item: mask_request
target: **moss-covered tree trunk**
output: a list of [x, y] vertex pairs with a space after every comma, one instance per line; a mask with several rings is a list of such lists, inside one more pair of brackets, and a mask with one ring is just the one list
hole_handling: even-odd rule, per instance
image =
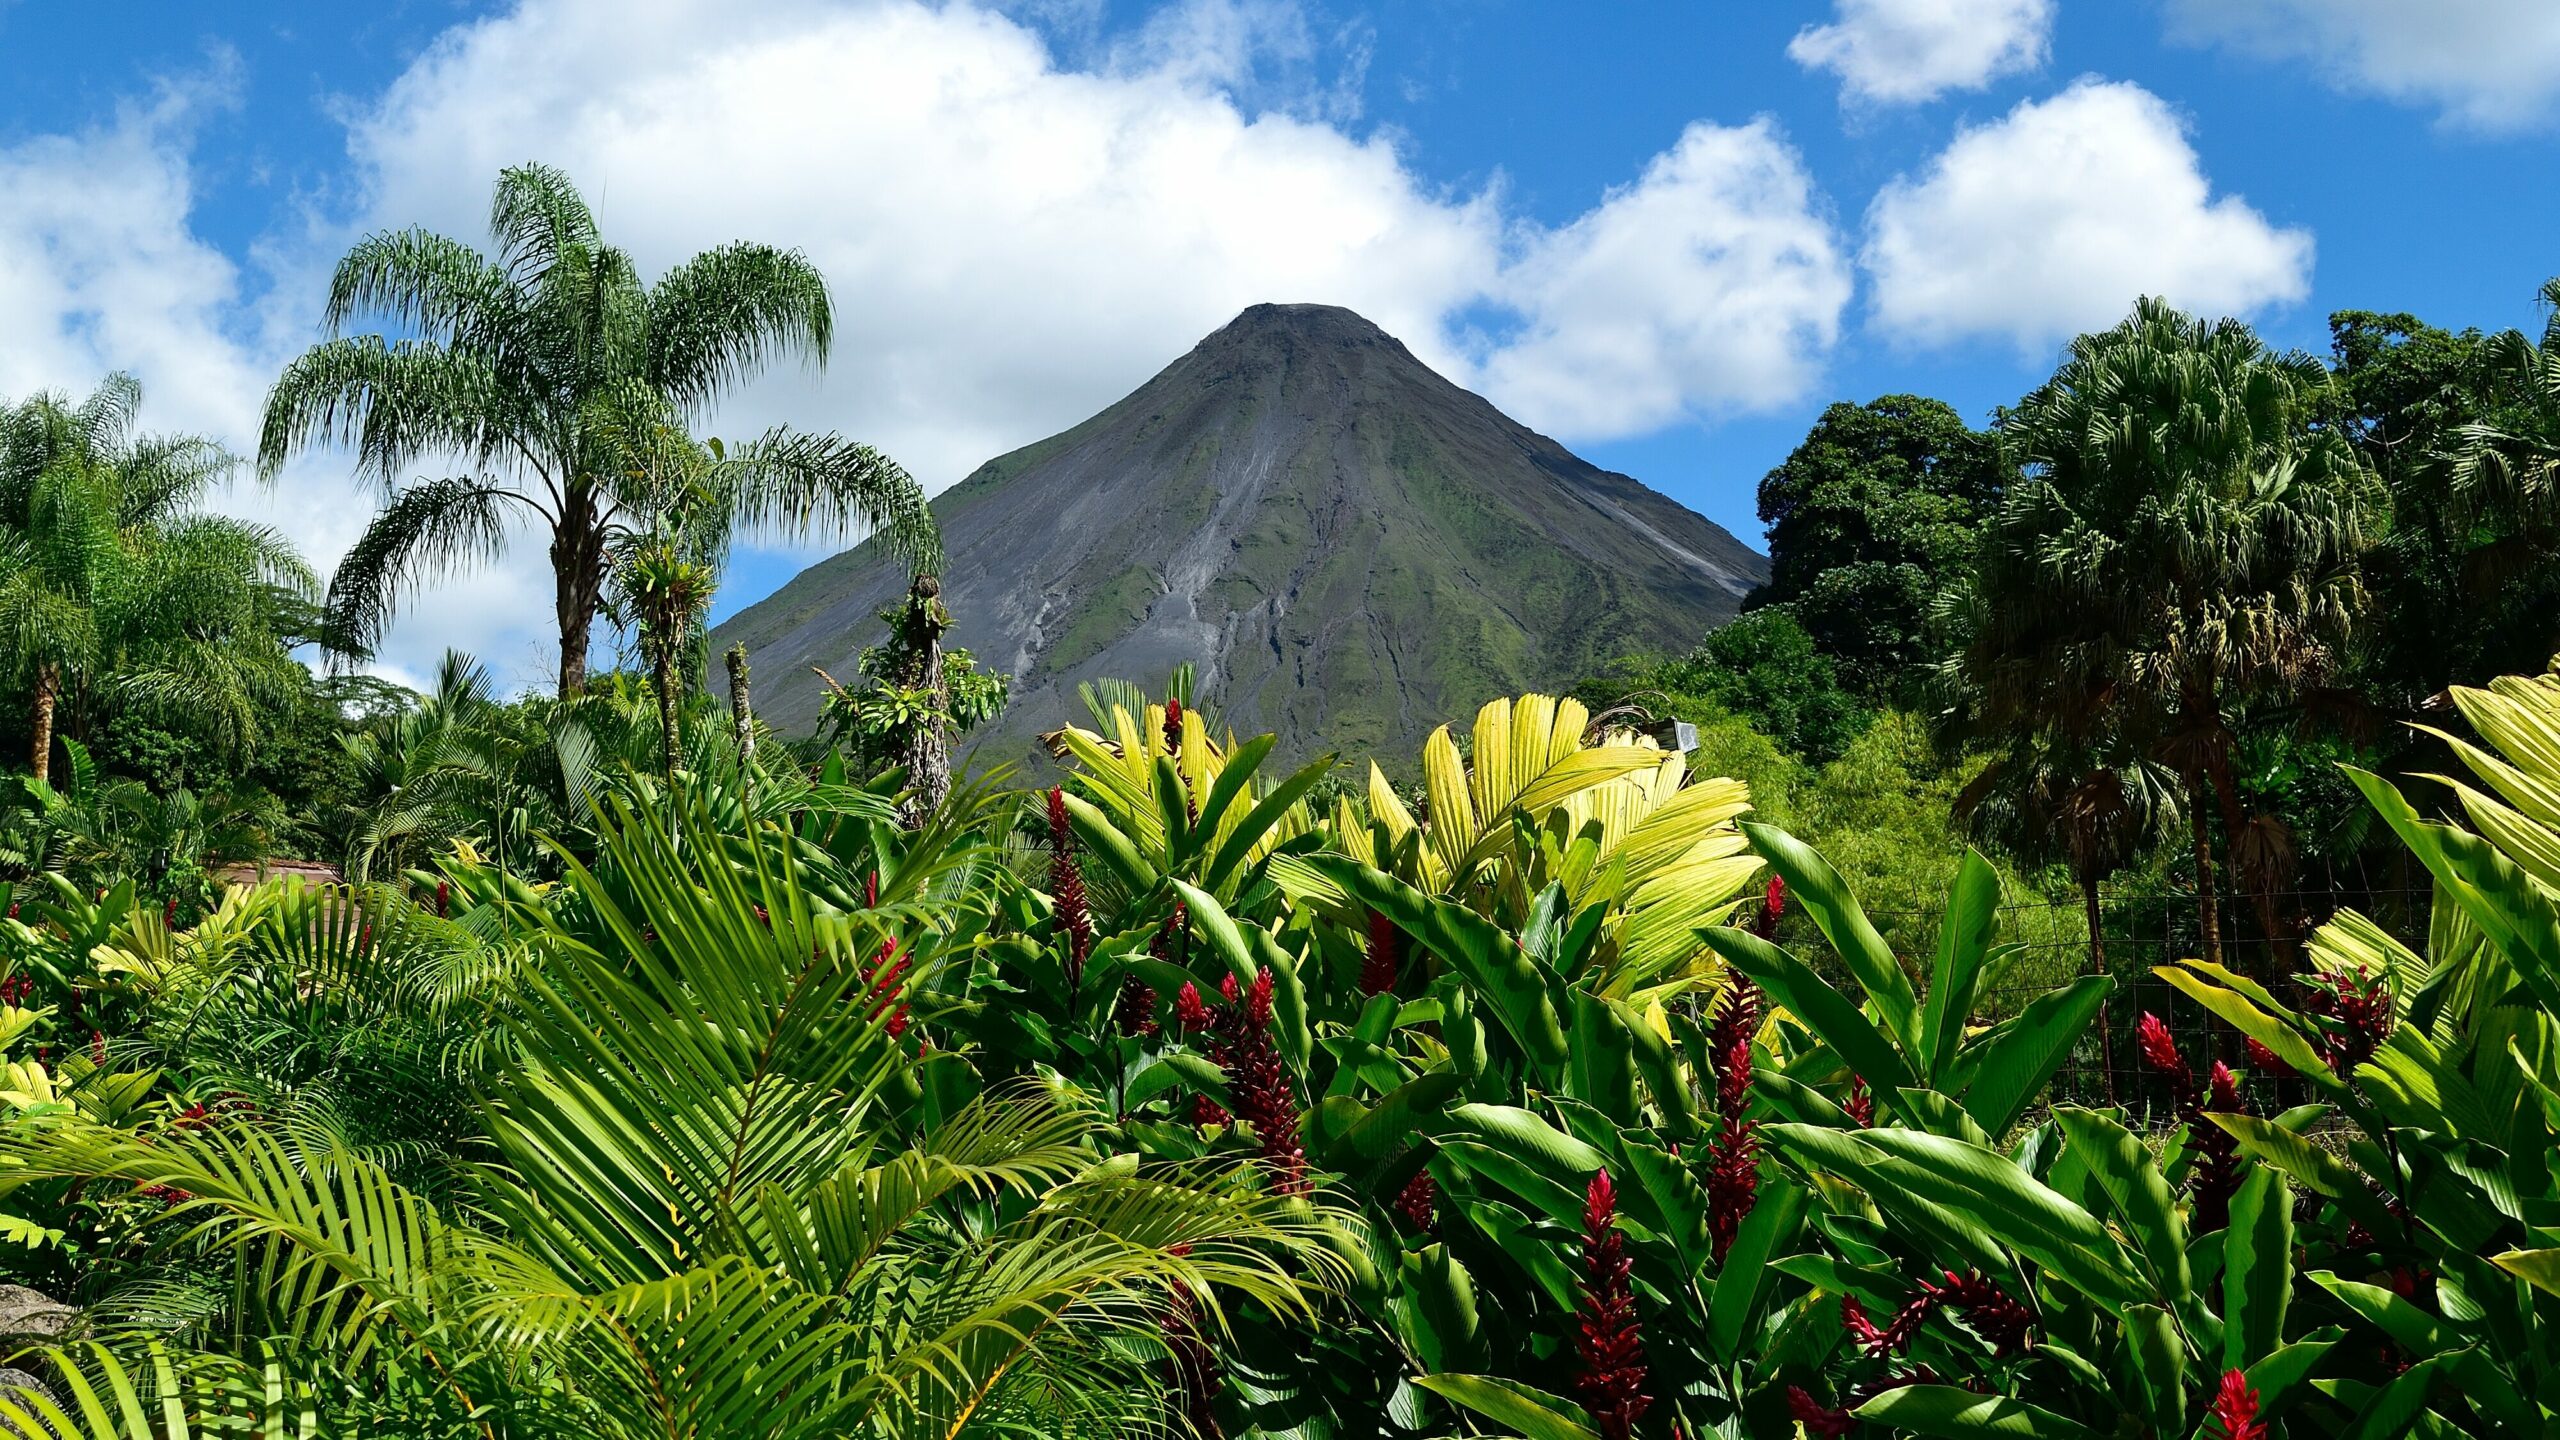
[[929, 692], [930, 702], [926, 716], [904, 735], [902, 759], [910, 788], [905, 818], [910, 827], [917, 827], [946, 799], [952, 783], [944, 718], [949, 704], [944, 679], [941, 638], [950, 626], [950, 614], [940, 601], [938, 577], [919, 573], [911, 585], [901, 623], [901, 642], [908, 655], [908, 671], [899, 681], [906, 689]]

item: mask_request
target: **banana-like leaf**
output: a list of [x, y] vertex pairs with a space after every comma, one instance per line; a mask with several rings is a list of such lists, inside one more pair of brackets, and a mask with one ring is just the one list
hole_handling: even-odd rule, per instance
[[1914, 1435], [1959, 1440], [2096, 1440], [2099, 1434], [2076, 1422], [2023, 1402], [1944, 1385], [1913, 1385], [1891, 1389], [1852, 1412], [1858, 1419]]
[[1599, 1440], [1589, 1415], [1581, 1407], [1549, 1393], [1509, 1379], [1486, 1375], [1440, 1374], [1416, 1378], [1415, 1384], [1515, 1431], [1528, 1440]]
[[1883, 1024], [1905, 1055], [1921, 1055], [1917, 1002], [1909, 977], [1836, 871], [1809, 846], [1775, 827], [1745, 822], [1740, 827], [1753, 847], [1785, 881], [1793, 898], [1807, 911], [1841, 960], [1872, 1001]]

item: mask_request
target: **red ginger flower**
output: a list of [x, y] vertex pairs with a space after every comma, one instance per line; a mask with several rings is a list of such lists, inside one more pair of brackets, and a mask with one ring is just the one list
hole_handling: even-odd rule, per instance
[[1257, 1144], [1281, 1194], [1297, 1194], [1307, 1189], [1304, 1153], [1299, 1141], [1300, 1110], [1284, 1064], [1268, 1031], [1272, 1007], [1272, 974], [1261, 970], [1241, 1006], [1231, 1001], [1216, 1014], [1229, 1090], [1240, 1117], [1253, 1124]]
[[2200, 1234], [2227, 1227], [2230, 1201], [2242, 1182], [2236, 1139], [2226, 1130], [2205, 1118], [2208, 1113], [2246, 1114], [2248, 1107], [2235, 1076], [2223, 1062], [2215, 1061], [2209, 1076], [2206, 1092], [2188, 1118], [2189, 1143], [2197, 1157], [2189, 1178], [2196, 1202], [2195, 1225]]
[[1395, 926], [1385, 916], [1373, 910], [1369, 914], [1368, 942], [1360, 979], [1360, 990], [1365, 997], [1391, 993], [1395, 990], [1400, 967], [1398, 936]]
[[1177, 697], [1168, 697], [1165, 707], [1164, 732], [1165, 746], [1168, 753], [1178, 753], [1182, 743], [1184, 707]]
[[1937, 1294], [1924, 1284], [1921, 1292], [1898, 1308], [1889, 1322], [1881, 1328], [1874, 1324], [1864, 1306], [1853, 1294], [1842, 1297], [1843, 1322], [1854, 1343], [1871, 1358], [1888, 1358], [1906, 1351], [1918, 1334], [1928, 1315], [1937, 1303]]
[[903, 1036], [910, 1024], [909, 1006], [902, 996], [902, 983], [912, 963], [895, 939], [884, 940], [874, 961], [865, 968], [865, 989], [876, 998], [870, 1013], [874, 1019], [887, 1012], [886, 1033], [893, 1039]]
[[449, 916], [450, 912], [451, 885], [449, 880], [439, 880], [436, 889], [436, 907], [439, 918]]
[[2371, 1058], [2394, 1029], [2393, 1001], [2383, 975], [2360, 972], [2356, 976], [2318, 975], [2307, 977], [2312, 991], [2303, 1008], [2329, 1022], [2320, 1027], [2323, 1058], [2334, 1072], [2344, 1075]]
[[1196, 984], [1187, 981], [1176, 996], [1176, 1013], [1178, 1021], [1186, 1030], [1206, 1030], [1212, 1025], [1213, 1018]]
[[[1134, 973], [1125, 978], [1115, 1005], [1114, 1015], [1115, 1027], [1122, 1036], [1154, 1035], [1159, 1028], [1155, 1018], [1156, 992]], [[1178, 902], [1149, 943], [1150, 956], [1160, 962], [1173, 963], [1173, 939], [1186, 920], [1186, 908]]]
[[2260, 1392], [2248, 1386], [2245, 1372], [2235, 1368], [2224, 1372], [2210, 1410], [2211, 1418], [2220, 1433], [2216, 1440], [2265, 1440], [2269, 1433], [2267, 1425], [2256, 1418], [2261, 1402]]
[[1059, 928], [1069, 941], [1065, 971], [1070, 989], [1078, 988], [1094, 942], [1094, 931], [1083, 882], [1074, 855], [1074, 843], [1062, 788], [1052, 787], [1046, 799], [1052, 851], [1050, 888]]
[[2200, 1095], [2192, 1069], [2182, 1057], [2165, 1024], [2156, 1014], [2145, 1012], [2138, 1023], [2136, 1037], [2138, 1049], [2146, 1065], [2169, 1081], [2182, 1113], [2191, 1110], [2198, 1102]]
[[1979, 1272], [1961, 1276], [1951, 1270], [1943, 1271], [1947, 1286], [1932, 1291], [1940, 1303], [1953, 1307], [2000, 1358], [2023, 1352], [2028, 1346], [2035, 1319], [2022, 1303], [2008, 1296]]
[[1581, 1316], [1575, 1346], [1581, 1369], [1578, 1386], [1602, 1440], [1627, 1440], [1652, 1400], [1641, 1390], [1647, 1373], [1623, 1238], [1614, 1227], [1616, 1200], [1614, 1187], [1605, 1169], [1596, 1173], [1588, 1188], [1584, 1216], [1584, 1268]]
[[1773, 939], [1786, 907], [1784, 881], [1773, 873], [1767, 882], [1759, 915], [1752, 928], [1753, 933], [1763, 940]]
[[1746, 978], [1729, 972], [1725, 991], [1708, 1037], [1708, 1055], [1715, 1072], [1718, 1124], [1709, 1146], [1705, 1186], [1709, 1201], [1709, 1225], [1716, 1261], [1722, 1263], [1756, 1203], [1759, 1176], [1756, 1126], [1748, 1117], [1748, 1097], [1754, 1069], [1752, 1043], [1760, 1026], [1763, 1002], [1758, 988]]
[[1434, 1220], [1436, 1201], [1436, 1184], [1428, 1167], [1418, 1171], [1400, 1190], [1394, 1203], [1397, 1210], [1419, 1229], [1429, 1230]]
[[2296, 1076], [2298, 1072], [2291, 1065], [2254, 1037], [2246, 1037], [2243, 1042], [2245, 1054], [2251, 1067], [2273, 1077], [2288, 1078]]
[[1790, 1386], [1788, 1393], [1789, 1410], [1792, 1417], [1809, 1437], [1842, 1437], [1853, 1434], [1859, 1423], [1847, 1410], [1825, 1405], [1800, 1386]]
[[1861, 1128], [1873, 1128], [1875, 1103], [1863, 1077], [1852, 1076], [1851, 1090], [1843, 1107], [1846, 1114]]

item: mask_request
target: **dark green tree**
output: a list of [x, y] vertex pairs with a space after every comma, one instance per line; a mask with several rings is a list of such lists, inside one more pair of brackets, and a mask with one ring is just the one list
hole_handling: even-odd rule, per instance
[[[2385, 714], [2407, 714], [2452, 684], [2481, 684], [2494, 675], [2540, 670], [2560, 643], [2560, 569], [2551, 562], [2560, 542], [2545, 482], [2531, 482], [2536, 354], [2549, 351], [2521, 339], [2442, 329], [2408, 315], [2341, 310], [2330, 318], [2336, 419], [2389, 491], [2392, 521], [2364, 562], [2380, 619], [2357, 676], [2357, 694]], [[2510, 488], [2493, 456], [2521, 460], [2526, 483]], [[2560, 444], [2560, 422], [2544, 420], [2544, 447]]]
[[1794, 758], [1817, 765], [1838, 757], [1866, 725], [1870, 712], [1841, 683], [1836, 669], [1789, 610], [1774, 608], [1748, 612], [1716, 630], [1689, 655], [1669, 660], [1633, 660], [1577, 689], [1577, 695], [1598, 712], [1629, 704], [1662, 716], [1683, 716], [1699, 703], [1742, 718]]
[[1837, 660], [1847, 683], [1872, 697], [1908, 696], [1922, 667], [1931, 661], [1929, 616], [1937, 595], [1969, 566], [1979, 521], [2004, 490], [2007, 474], [1995, 435], [1975, 430], [1942, 401], [1911, 395], [1889, 395], [1862, 405], [1830, 405], [1802, 443], [1759, 483], [1758, 508], [1769, 538], [1771, 577], [1750, 599], [1753, 606], [1784, 605], [1793, 611], [1818, 649]]
[[2232, 761], [2238, 717], [2247, 706], [2290, 706], [2337, 674], [2366, 604], [2357, 569], [2373, 490], [2369, 472], [2336, 429], [2318, 425], [2328, 377], [2316, 359], [2272, 354], [2245, 324], [2201, 321], [2148, 298], [2119, 326], [2077, 339], [2057, 374], [2003, 417], [2004, 439], [2026, 470], [1987, 522], [1972, 585], [1960, 608], [1964, 644], [1954, 663], [1963, 726], [1998, 749], [2030, 737], [2045, 754], [2102, 753], [2113, 736], [2136, 736], [2180, 777], [2196, 866], [2198, 918], [2209, 960], [2220, 956], [2212, 816], [2222, 818], [2232, 861], [2272, 942], [2285, 938], [2273, 895], [2291, 852], [2280, 820], [2247, 813]]

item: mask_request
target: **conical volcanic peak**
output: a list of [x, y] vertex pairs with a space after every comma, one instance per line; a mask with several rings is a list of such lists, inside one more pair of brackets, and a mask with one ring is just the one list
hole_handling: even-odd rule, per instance
[[[1288, 752], [1408, 748], [1432, 727], [1501, 694], [1567, 685], [1617, 652], [1684, 649], [1732, 615], [1766, 563], [1719, 527], [1629, 478], [1591, 466], [1425, 366], [1399, 341], [1354, 312], [1329, 305], [1254, 305], [1130, 395], [1077, 427], [992, 461], [934, 502], [945, 536], [944, 595], [958, 622], [952, 641], [1015, 677], [1015, 701], [992, 739], [1009, 758], [1019, 740], [1081, 715], [1075, 685], [1107, 675], [1153, 685], [1184, 660], [1198, 665], [1203, 694], [1240, 735], [1275, 729]], [[821, 563], [719, 629], [717, 643], [748, 643], [773, 723], [805, 730], [822, 698], [814, 666], [845, 677], [904, 579], [865, 546]]]

